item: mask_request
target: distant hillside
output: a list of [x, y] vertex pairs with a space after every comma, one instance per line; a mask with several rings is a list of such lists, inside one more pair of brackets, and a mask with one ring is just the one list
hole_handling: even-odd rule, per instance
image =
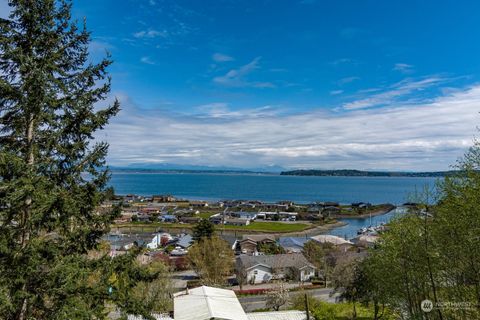
[[455, 171], [426, 172], [398, 172], [376, 171], [370, 171], [352, 170], [344, 169], [342, 170], [300, 170], [284, 171], [279, 174], [282, 175], [309, 176], [348, 176], [371, 177], [439, 177], [450, 176], [459, 172]]
[[153, 173], [176, 174], [236, 174], [247, 174], [270, 175], [277, 175], [280, 173], [270, 172], [257, 171], [241, 170], [242, 169], [234, 170], [214, 170], [216, 169], [205, 170], [197, 169], [199, 170], [176, 169], [159, 169], [137, 168], [128, 168], [110, 167], [110, 170], [115, 173]]
[[151, 163], [145, 162], [143, 163], [134, 163], [124, 166], [110, 166], [111, 169], [115, 171], [137, 171], [160, 172], [169, 172], [192, 173], [247, 173], [279, 173], [286, 170], [284, 168], [276, 165], [253, 167], [244, 168], [220, 166], [187, 165], [167, 163]]

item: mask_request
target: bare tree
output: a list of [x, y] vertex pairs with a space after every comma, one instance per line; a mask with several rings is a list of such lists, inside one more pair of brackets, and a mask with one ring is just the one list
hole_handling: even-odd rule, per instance
[[272, 309], [276, 311], [278, 311], [280, 307], [284, 305], [288, 302], [289, 296], [288, 290], [283, 282], [279, 281], [272, 290], [267, 293], [266, 303], [266, 307]]

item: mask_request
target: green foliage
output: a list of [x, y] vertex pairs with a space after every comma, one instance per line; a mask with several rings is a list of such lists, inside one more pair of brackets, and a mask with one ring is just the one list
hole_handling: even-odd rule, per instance
[[325, 263], [325, 257], [327, 253], [326, 251], [327, 251], [322, 244], [312, 240], [308, 240], [310, 241], [305, 242], [303, 249], [303, 253], [307, 260], [315, 266], [319, 270], [323, 268]]
[[[353, 303], [332, 303], [324, 302], [312, 297], [311, 295], [307, 294], [307, 298], [310, 312], [314, 316], [316, 320], [345, 320], [354, 319], [353, 312]], [[373, 306], [361, 306], [356, 305], [356, 319], [361, 320], [369, 320], [374, 319], [374, 311]], [[291, 308], [297, 310], [305, 310], [305, 295], [303, 291], [293, 297], [291, 301]], [[384, 308], [382, 315], [382, 320], [390, 320], [399, 319], [389, 310]]]
[[115, 198], [115, 194], [114, 187], [112, 186], [105, 188], [105, 193], [104, 195], [106, 200], [113, 200]]
[[171, 276], [169, 268], [161, 262], [154, 262], [145, 267], [150, 272], [158, 274], [158, 277], [152, 281], [140, 281], [133, 289], [133, 294], [138, 300], [143, 302], [149, 310], [160, 313], [167, 312], [173, 309], [173, 301], [172, 296], [174, 291], [171, 280]]
[[99, 240], [108, 230], [118, 211], [100, 212], [96, 209], [106, 198], [105, 190], [109, 175], [104, 168], [108, 144], [94, 141], [94, 133], [103, 128], [119, 110], [119, 104], [116, 100], [110, 105], [100, 105], [110, 92], [110, 83], [106, 69], [112, 62], [107, 58], [96, 64], [89, 63], [88, 50], [90, 35], [86, 28], [70, 21], [71, 2], [67, 1], [41, 0], [32, 1], [10, 0], [11, 12], [9, 19], [0, 19], [0, 314], [3, 319], [103, 319], [108, 311], [107, 306], [115, 306], [124, 312], [148, 314], [148, 308], [130, 293], [136, 282], [153, 280], [156, 276], [134, 264], [137, 251], [112, 259], [106, 253], [90, 254], [99, 250]]
[[459, 172], [457, 176], [446, 178], [438, 184], [439, 193], [433, 195], [427, 190], [421, 194], [423, 198], [416, 202], [420, 203], [410, 214], [391, 223], [388, 231], [382, 236], [382, 240], [364, 263], [366, 280], [369, 284], [369, 299], [387, 304], [412, 319], [423, 319], [425, 314], [420, 307], [421, 300], [428, 299], [436, 304], [447, 303], [451, 305], [462, 304], [460, 308], [445, 306], [434, 309], [429, 315], [432, 319], [475, 319], [480, 317], [480, 174], [478, 170], [480, 163], [480, 146], [477, 142], [458, 165]]
[[204, 238], [211, 238], [215, 231], [215, 227], [214, 224], [207, 219], [201, 219], [193, 228], [193, 239], [198, 240], [200, 240]]
[[205, 237], [200, 240], [189, 249], [187, 256], [190, 265], [200, 278], [204, 285], [215, 286], [221, 286], [225, 285], [227, 276], [230, 276], [233, 270], [233, 266], [234, 254], [227, 242], [213, 235], [211, 238]]
[[268, 255], [275, 254], [281, 254], [285, 253], [285, 250], [280, 246], [276, 243], [259, 243], [257, 247], [257, 251], [261, 252]]

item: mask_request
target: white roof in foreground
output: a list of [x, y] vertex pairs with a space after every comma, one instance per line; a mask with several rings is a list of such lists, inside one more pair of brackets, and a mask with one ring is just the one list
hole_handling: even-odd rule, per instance
[[319, 235], [315, 236], [312, 236], [311, 239], [321, 243], [330, 243], [334, 245], [338, 245], [347, 244], [353, 245], [353, 243], [340, 237], [332, 235]]
[[[157, 320], [174, 320], [174, 319], [167, 315], [159, 314], [150, 314]], [[128, 320], [145, 320], [145, 318], [141, 316], [129, 315], [127, 317]]]
[[244, 311], [237, 298], [234, 292], [235, 291], [204, 286], [188, 290], [188, 295], [186, 292], [176, 295], [174, 301], [174, 320], [208, 320], [212, 319], [231, 320], [248, 320], [247, 316]]
[[307, 319], [306, 312], [302, 311], [291, 310], [289, 311], [266, 312], [262, 312], [248, 313], [247, 316], [248, 316], [248, 320], [305, 320]]

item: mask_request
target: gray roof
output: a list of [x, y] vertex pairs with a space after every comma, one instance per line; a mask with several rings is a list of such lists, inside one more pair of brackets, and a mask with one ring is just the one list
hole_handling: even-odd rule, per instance
[[248, 269], [254, 266], [259, 264], [268, 266], [273, 269], [282, 268], [295, 268], [300, 269], [306, 266], [315, 267], [300, 253], [294, 253], [290, 254], [264, 255], [253, 256], [247, 255], [240, 255], [237, 259], [237, 263]]
[[193, 237], [189, 234], [187, 234], [179, 238], [176, 244], [177, 245], [181, 247], [186, 248], [190, 247], [190, 246], [193, 241]]
[[303, 248], [305, 243], [310, 240], [308, 238], [300, 237], [282, 237], [280, 238], [279, 239], [279, 245], [285, 249], [296, 249], [299, 253]]

